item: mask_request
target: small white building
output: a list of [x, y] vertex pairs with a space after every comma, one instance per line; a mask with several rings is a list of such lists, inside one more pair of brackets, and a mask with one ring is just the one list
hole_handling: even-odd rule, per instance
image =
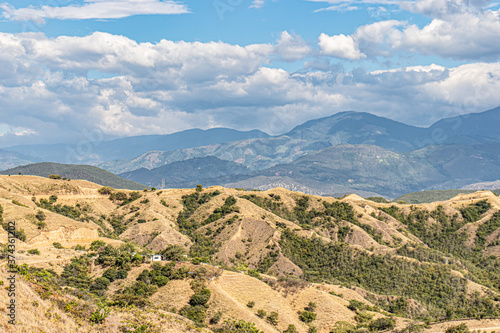
[[162, 261], [163, 261], [163, 256], [159, 255], [155, 255], [151, 256], [151, 261], [155, 262]]

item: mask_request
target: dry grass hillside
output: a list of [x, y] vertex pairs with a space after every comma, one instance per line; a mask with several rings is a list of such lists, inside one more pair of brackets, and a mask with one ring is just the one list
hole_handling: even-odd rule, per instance
[[[455, 197], [448, 201], [414, 205], [370, 201], [355, 195], [338, 198], [313, 196], [278, 188], [266, 191], [248, 191], [218, 187], [153, 191], [117, 190], [78, 180], [56, 180], [30, 176], [0, 176], [0, 243], [7, 244], [9, 222], [16, 221], [16, 263], [19, 267], [18, 280], [18, 329], [23, 332], [75, 331], [80, 332], [180, 332], [200, 331], [229, 332], [295, 332], [322, 332], [348, 333], [363, 330], [374, 331], [407, 327], [411, 324], [473, 317], [492, 318], [500, 316], [500, 200], [494, 193], [484, 191]], [[0, 280], [7, 284], [8, 261], [0, 261]], [[148, 259], [154, 254], [162, 254], [167, 261], [152, 263]], [[0, 297], [6, 305], [9, 297], [6, 289], [2, 289]], [[7, 331], [12, 328], [2, 321], [2, 330]], [[3, 252], [8, 255], [10, 249], [3, 245]]]

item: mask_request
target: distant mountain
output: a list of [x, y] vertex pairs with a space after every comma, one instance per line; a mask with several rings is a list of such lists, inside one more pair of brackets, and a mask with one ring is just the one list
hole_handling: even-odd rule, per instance
[[153, 169], [170, 163], [209, 156], [214, 156], [220, 159], [235, 162], [243, 165], [252, 170], [261, 170], [275, 165], [281, 163], [289, 163], [309, 152], [327, 147], [327, 145], [316, 145], [313, 143], [302, 140], [297, 140], [284, 136], [267, 138], [243, 140], [206, 146], [167, 152], [157, 151], [150, 151], [136, 158], [127, 160], [109, 161], [98, 165], [105, 169], [118, 174], [135, 170], [142, 168]]
[[[242, 132], [227, 129], [197, 130], [186, 131], [164, 136], [141, 136], [93, 144], [89, 151], [81, 156], [83, 160], [130, 179], [156, 187], [189, 187], [201, 183], [264, 189], [277, 185], [310, 193], [325, 195], [349, 192], [378, 194], [390, 197], [396, 197], [409, 192], [458, 188], [477, 183], [492, 182], [500, 179], [500, 131], [495, 130], [500, 126], [500, 107], [489, 111], [440, 120], [428, 128], [419, 128], [363, 112], [342, 112], [329, 117], [309, 121], [280, 136], [271, 137], [260, 131]], [[63, 159], [74, 156], [75, 150], [70, 147], [57, 146], [37, 152], [38, 146], [25, 146], [17, 150], [40, 157], [50, 155], [52, 148], [55, 158]]]
[[500, 189], [500, 180], [495, 180], [497, 181], [482, 182], [471, 184], [469, 184], [461, 188], [468, 190], [495, 190]]
[[30, 156], [27, 156], [23, 154], [16, 152], [9, 151], [3, 150], [0, 149], [0, 170], [3, 170], [15, 167], [17, 166], [31, 163], [36, 162], [36, 159]]
[[145, 188], [144, 185], [128, 180], [122, 178], [110, 172], [94, 166], [84, 165], [70, 165], [45, 162], [43, 163], [39, 163], [20, 166], [0, 172], [1, 175], [16, 175], [20, 174], [25, 175], [30, 175], [43, 177], [47, 177], [52, 174], [71, 179], [79, 179], [86, 180], [105, 186], [109, 186], [118, 189], [140, 190]]
[[[441, 120], [429, 128], [421, 128], [407, 125], [385, 118], [361, 112], [342, 112], [329, 117], [309, 121], [280, 136], [274, 137], [244, 140], [165, 152], [161, 151], [151, 151], [135, 158], [101, 163], [99, 166], [116, 173], [121, 173], [135, 170], [141, 168], [153, 169], [169, 163], [211, 155], [223, 159], [243, 164], [252, 170], [263, 170], [279, 164], [285, 164], [290, 163], [309, 153], [340, 144], [364, 144], [375, 145], [387, 150], [400, 153], [412, 151], [433, 145], [474, 144], [481, 144], [491, 142], [500, 143], [500, 134], [495, 133], [494, 128], [500, 126], [500, 108], [489, 111]], [[487, 130], [481, 131], [482, 126]]]
[[279, 165], [260, 171], [258, 175], [267, 176], [279, 176], [291, 178], [304, 183], [315, 182], [325, 184], [342, 186], [354, 190], [376, 193], [388, 197], [395, 197], [408, 192], [414, 191], [444, 182], [448, 179], [438, 171], [424, 158], [416, 158], [412, 156], [394, 152], [373, 145], [336, 145], [304, 156], [291, 163]]
[[105, 161], [113, 160], [130, 159], [138, 156], [152, 150], [167, 151], [171, 151], [195, 147], [234, 141], [256, 138], [266, 138], [270, 135], [258, 130], [246, 131], [241, 131], [224, 128], [215, 128], [207, 130], [193, 129], [166, 135], [153, 135], [137, 136], [109, 141], [99, 142], [87, 142], [81, 146], [79, 145], [56, 144], [52, 145], [32, 145], [16, 146], [4, 148], [6, 150], [20, 153], [32, 156], [44, 161], [64, 163], [81, 163], [96, 164]]
[[340, 144], [366, 144], [375, 145], [389, 150], [401, 152], [421, 148], [420, 140], [427, 135], [427, 129], [408, 125], [395, 121], [363, 112], [342, 112], [328, 117], [312, 120], [298, 126], [284, 135], [289, 137], [302, 140], [323, 142], [328, 146]]
[[231, 181], [235, 175], [245, 174], [249, 172], [248, 168], [236, 163], [222, 160], [213, 156], [201, 157], [173, 163], [151, 170], [143, 168], [127, 173], [120, 174], [121, 177], [139, 182], [147, 185], [151, 187], [164, 188], [191, 188], [199, 184], [206, 186], [218, 185], [225, 182]]
[[455, 143], [462, 144], [476, 144], [490, 142], [500, 142], [500, 133], [499, 129], [500, 121], [500, 107], [491, 110], [479, 113], [474, 113], [443, 119], [432, 125], [429, 129], [429, 138], [434, 138], [433, 142], [428, 139], [427, 143], [434, 144], [451, 144]]
[[500, 174], [500, 143], [489, 143], [478, 145], [453, 145], [431, 146], [411, 152], [399, 153], [371, 145], [337, 145], [309, 153], [289, 163], [276, 165], [262, 170], [250, 170], [240, 164], [222, 160], [212, 156], [171, 163], [151, 170], [144, 168], [120, 175], [125, 178], [156, 187], [192, 187], [199, 183], [206, 186], [215, 185], [264, 190], [278, 186], [311, 194], [339, 196], [346, 194], [353, 193], [363, 196], [374, 196], [379, 195], [394, 198], [406, 193], [424, 190], [438, 190], [452, 188], [460, 188], [469, 184], [496, 180]]
[[324, 193], [327, 186], [343, 187], [345, 192], [349, 191], [360, 194], [360, 191], [375, 193], [388, 197], [394, 198], [406, 193], [424, 190], [436, 190], [452, 188], [460, 188], [468, 184], [496, 180], [500, 174], [500, 143], [495, 143], [476, 145], [455, 145], [431, 146], [416, 151], [404, 153], [397, 153], [376, 146], [366, 145], [340, 145], [334, 146], [302, 156], [292, 163], [282, 164], [263, 170], [252, 173], [247, 179], [242, 179], [234, 184], [223, 184], [227, 186], [236, 185], [243, 188], [264, 188], [283, 182], [283, 187], [290, 188], [285, 184], [296, 183], [305, 186], [300, 190], [309, 193]]

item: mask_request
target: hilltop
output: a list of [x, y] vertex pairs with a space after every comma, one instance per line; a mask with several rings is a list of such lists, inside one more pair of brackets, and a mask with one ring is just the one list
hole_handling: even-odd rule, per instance
[[[80, 180], [68, 182], [31, 176], [0, 176], [1, 222], [17, 221], [19, 264], [26, 263], [21, 280], [23, 285], [21, 300], [25, 299], [19, 326], [29, 331], [34, 323], [22, 315], [31, 311], [43, 323], [45, 331], [68, 330], [118, 332], [120, 326], [146, 325], [154, 332], [164, 331], [181, 332], [203, 325], [207, 331], [236, 332], [231, 318], [251, 323], [264, 332], [283, 332], [292, 324], [298, 332], [305, 333], [313, 326], [319, 332], [341, 332], [341, 327], [366, 328], [375, 331], [393, 327], [403, 328], [413, 323], [471, 317], [500, 317], [500, 233], [500, 200], [494, 193], [485, 191], [459, 195], [446, 201], [414, 205], [374, 202], [352, 194], [340, 199], [308, 195], [279, 188], [263, 191], [249, 191], [219, 187], [152, 191], [117, 190]], [[90, 326], [104, 296], [111, 312], [100, 325]], [[142, 259], [156, 253], [162, 253], [168, 261], [152, 265]], [[0, 229], [0, 242], [7, 242], [7, 233]], [[123, 308], [134, 303], [136, 310]], [[7, 299], [6, 291], [1, 291], [1, 297]], [[144, 318], [141, 324], [133, 318]]]
[[57, 175], [67, 179], [81, 179], [96, 183], [101, 185], [132, 190], [140, 190], [145, 188], [144, 185], [125, 179], [103, 169], [94, 166], [84, 165], [58, 164], [59, 163], [42, 162], [44, 163], [38, 163], [25, 165], [2, 171], [0, 171], [0, 175], [30, 175], [44, 177], [48, 177], [51, 175]]

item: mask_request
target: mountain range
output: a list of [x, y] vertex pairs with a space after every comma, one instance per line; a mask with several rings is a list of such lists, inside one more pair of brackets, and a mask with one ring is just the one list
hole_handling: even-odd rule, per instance
[[[265, 189], [280, 186], [312, 194], [337, 196], [352, 193], [365, 196], [380, 195], [393, 198], [413, 191], [459, 188], [494, 182], [500, 180], [500, 133], [497, 129], [500, 124], [500, 107], [488, 111], [443, 119], [427, 128], [412, 126], [364, 112], [343, 112], [327, 117], [309, 121], [282, 135], [271, 136], [259, 131], [242, 132], [228, 129], [192, 130], [162, 136], [158, 135], [134, 137], [95, 143], [91, 155], [80, 155], [84, 163], [98, 166], [133, 181], [157, 188], [166, 187], [182, 188], [191, 187], [196, 184]], [[64, 160], [67, 154], [61, 145], [44, 146], [35, 145], [4, 148], [0, 153], [0, 167], [6, 168], [28, 162], [30, 155], [33, 161]]]

